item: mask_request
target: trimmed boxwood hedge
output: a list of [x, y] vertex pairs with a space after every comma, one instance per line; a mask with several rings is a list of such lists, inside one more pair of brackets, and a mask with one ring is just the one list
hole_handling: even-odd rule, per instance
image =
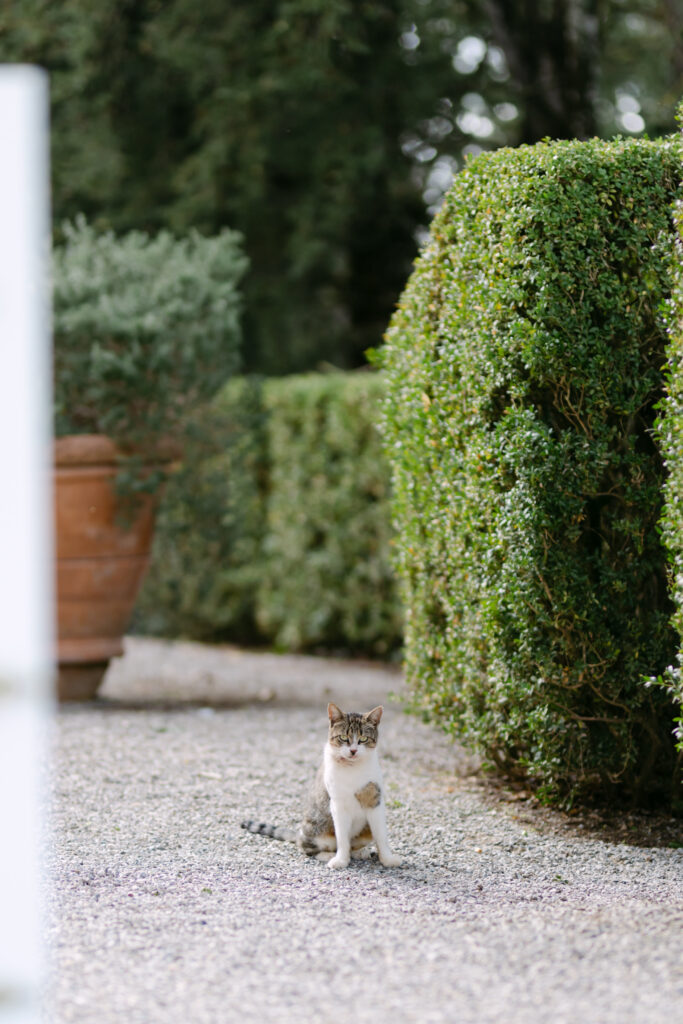
[[[136, 610], [135, 631], [243, 643], [268, 643], [287, 650], [324, 649], [384, 656], [398, 649], [402, 640], [402, 614], [390, 558], [390, 518], [388, 504], [388, 471], [376, 425], [382, 388], [379, 374], [360, 372], [304, 375], [267, 380], [251, 378], [233, 379], [195, 426], [199, 441], [169, 484], [161, 507], [151, 567]], [[206, 437], [211, 437], [211, 451], [206, 450]]]
[[392, 464], [398, 565], [406, 608], [406, 666], [417, 706], [474, 743], [498, 766], [531, 779], [548, 799], [568, 801], [580, 794], [618, 791], [636, 800], [670, 793], [673, 759], [671, 700], [661, 688], [644, 686], [643, 677], [661, 673], [677, 651], [663, 550], [658, 530], [664, 467], [653, 437], [656, 404], [662, 397], [666, 336], [659, 307], [670, 294], [671, 210], [680, 179], [681, 157], [675, 141], [553, 142], [483, 155], [457, 176], [395, 314], [380, 358], [389, 382], [383, 417], [386, 450]]
[[258, 595], [257, 618], [263, 634], [285, 649], [340, 648], [383, 655], [401, 645], [402, 617], [390, 557], [389, 475], [377, 426], [383, 383], [377, 373], [317, 374], [268, 381], [264, 391], [270, 469], [264, 553], [264, 572]]
[[[683, 639], [683, 201], [676, 204], [674, 217], [676, 229], [675, 248], [676, 254], [673, 291], [668, 311], [670, 338], [668, 353], [666, 380], [666, 394], [661, 406], [661, 417], [657, 425], [658, 435], [666, 460], [668, 475], [665, 485], [665, 503], [661, 524], [663, 541], [669, 553], [671, 586], [675, 607], [673, 621], [679, 635]], [[651, 678], [650, 682], [664, 686], [674, 698], [679, 707], [675, 730], [681, 761], [683, 754], [683, 652], [679, 651], [676, 659], [661, 676]], [[683, 120], [683, 107], [679, 115]]]

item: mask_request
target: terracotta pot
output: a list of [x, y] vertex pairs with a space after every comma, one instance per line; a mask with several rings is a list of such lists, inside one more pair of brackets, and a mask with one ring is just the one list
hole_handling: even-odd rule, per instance
[[122, 642], [149, 559], [154, 523], [156, 499], [149, 495], [142, 499], [130, 524], [123, 528], [117, 520], [117, 499], [113, 487], [117, 466], [118, 449], [109, 438], [99, 435], [79, 435], [58, 439], [55, 443], [55, 497], [57, 574], [58, 696], [60, 700], [86, 700], [94, 697], [110, 659], [123, 653]]

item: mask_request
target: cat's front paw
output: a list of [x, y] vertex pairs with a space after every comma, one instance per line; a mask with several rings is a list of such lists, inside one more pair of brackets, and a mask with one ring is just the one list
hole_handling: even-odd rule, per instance
[[331, 869], [337, 869], [346, 868], [350, 862], [348, 857], [345, 858], [337, 854], [329, 861], [328, 860], [327, 867]]
[[379, 858], [382, 865], [388, 867], [398, 867], [403, 863], [403, 859], [399, 856], [391, 852], [384, 855], [380, 854]]

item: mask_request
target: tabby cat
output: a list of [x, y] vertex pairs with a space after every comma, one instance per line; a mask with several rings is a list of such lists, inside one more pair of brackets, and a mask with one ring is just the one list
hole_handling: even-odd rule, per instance
[[331, 702], [328, 706], [329, 732], [321, 764], [311, 791], [305, 813], [298, 831], [249, 821], [242, 822], [242, 827], [251, 832], [277, 839], [295, 842], [305, 854], [327, 861], [327, 867], [334, 869], [347, 867], [350, 857], [368, 858], [367, 844], [375, 842], [380, 862], [386, 866], [398, 866], [402, 861], [390, 848], [387, 834], [382, 776], [377, 753], [378, 726], [384, 709], [380, 706], [363, 715], [354, 712], [346, 713]]

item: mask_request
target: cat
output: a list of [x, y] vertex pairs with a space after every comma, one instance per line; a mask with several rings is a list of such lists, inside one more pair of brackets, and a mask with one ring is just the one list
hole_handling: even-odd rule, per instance
[[380, 705], [366, 714], [345, 713], [333, 702], [328, 705], [329, 730], [322, 761], [310, 793], [304, 816], [298, 831], [249, 821], [242, 822], [242, 827], [253, 833], [296, 843], [305, 854], [326, 861], [330, 869], [346, 868], [351, 857], [365, 859], [369, 857], [368, 844], [374, 840], [380, 862], [385, 866], [398, 866], [402, 861], [390, 848], [387, 832], [382, 776], [377, 753], [378, 727], [384, 709]]

